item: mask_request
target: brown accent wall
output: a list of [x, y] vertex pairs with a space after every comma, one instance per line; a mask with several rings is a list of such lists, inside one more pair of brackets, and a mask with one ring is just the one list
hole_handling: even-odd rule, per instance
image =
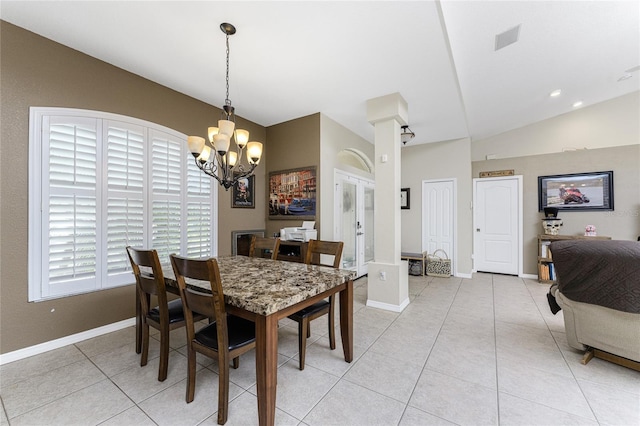
[[[270, 172], [313, 166], [316, 167], [317, 196], [316, 205], [316, 228], [320, 236], [320, 223], [319, 214], [321, 206], [320, 194], [322, 194], [322, 189], [320, 185], [320, 114], [316, 113], [308, 116], [267, 127], [267, 137], [269, 141], [269, 160], [267, 166], [267, 180]], [[268, 219], [268, 210], [265, 215], [267, 219], [267, 236], [271, 236], [282, 228], [302, 225], [302, 220], [276, 220]], [[267, 197], [268, 183], [264, 192]]]
[[[0, 353], [5, 353], [126, 319], [134, 316], [134, 286], [129, 286], [37, 303], [28, 303], [27, 267], [28, 207], [28, 152], [29, 106], [65, 107], [104, 111], [151, 121], [189, 135], [206, 135], [207, 127], [219, 118], [219, 109], [5, 22], [0, 20], [0, 105], [1, 109], [0, 150]], [[237, 126], [251, 131], [251, 139], [265, 143], [265, 154], [256, 176], [256, 209], [230, 209], [231, 194], [221, 188], [219, 196], [218, 252], [222, 255], [231, 253], [231, 231], [239, 229], [265, 229], [265, 195], [266, 151], [266, 128], [239, 118]]]

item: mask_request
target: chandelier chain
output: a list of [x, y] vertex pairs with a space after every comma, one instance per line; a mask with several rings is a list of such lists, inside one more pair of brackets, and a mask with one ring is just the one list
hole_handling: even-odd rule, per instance
[[[235, 116], [234, 109], [229, 98], [230, 85], [229, 81], [230, 61], [230, 49], [229, 36], [235, 34], [236, 30], [232, 24], [222, 23], [219, 28], [226, 34], [226, 98], [218, 127], [209, 127], [209, 143], [204, 138], [196, 136], [189, 136], [187, 140], [190, 151], [194, 155], [195, 164], [201, 171], [215, 179], [227, 190], [244, 178], [251, 176], [258, 164], [262, 155], [262, 143], [256, 142], [249, 142], [249, 131], [235, 128]], [[247, 165], [241, 164], [245, 146], [247, 150]], [[230, 145], [233, 140], [236, 145], [236, 151], [232, 150]]]
[[229, 41], [229, 34], [227, 34], [226, 37], [226, 95], [225, 104], [227, 105], [231, 105], [231, 101], [229, 99], [229, 62], [230, 64], [229, 58], [230, 54]]

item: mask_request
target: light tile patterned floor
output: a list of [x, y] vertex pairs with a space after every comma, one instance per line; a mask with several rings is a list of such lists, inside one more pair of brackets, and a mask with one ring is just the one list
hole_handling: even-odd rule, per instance
[[[476, 273], [472, 279], [409, 277], [411, 304], [399, 314], [366, 307], [366, 278], [356, 281], [354, 308], [354, 362], [344, 363], [339, 337], [335, 352], [328, 349], [326, 318], [312, 322], [305, 371], [297, 369], [297, 330], [293, 322], [283, 321], [279, 333], [279, 361], [276, 424], [284, 425], [565, 425], [640, 425], [640, 373], [595, 358], [587, 366], [580, 364], [581, 354], [566, 345], [562, 315], [551, 315], [545, 296], [549, 286], [516, 277]], [[184, 330], [172, 331], [169, 371], [166, 381], [157, 382], [158, 350], [157, 332], [153, 334], [149, 364], [141, 368], [134, 350], [134, 328], [128, 328], [0, 367], [0, 395], [2, 400], [1, 425], [215, 425], [217, 404], [217, 363], [200, 357], [195, 401], [185, 404], [186, 367]], [[240, 369], [232, 370], [228, 426], [257, 424], [254, 352], [242, 356]]]

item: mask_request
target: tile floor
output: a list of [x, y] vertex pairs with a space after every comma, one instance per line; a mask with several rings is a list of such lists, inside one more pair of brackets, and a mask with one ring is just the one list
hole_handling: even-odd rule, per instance
[[[285, 425], [567, 425], [640, 425], [640, 373], [595, 358], [586, 366], [580, 364], [581, 354], [567, 347], [561, 312], [556, 317], [550, 313], [545, 296], [548, 286], [515, 277], [476, 273], [473, 279], [410, 277], [411, 304], [399, 314], [366, 307], [366, 277], [355, 282], [354, 331], [354, 362], [344, 363], [340, 343], [335, 351], [329, 351], [325, 319], [313, 321], [305, 371], [297, 370], [297, 330], [293, 322], [282, 321], [279, 333], [279, 362], [276, 424]], [[141, 368], [134, 350], [134, 331], [132, 327], [0, 367], [0, 394], [2, 402], [0, 425], [216, 425], [217, 401], [217, 364], [200, 357], [195, 401], [185, 404], [186, 367], [184, 330], [172, 331], [169, 375], [165, 382], [157, 382], [159, 341], [152, 339], [149, 365]], [[242, 357], [239, 370], [232, 370], [228, 425], [257, 425], [254, 355], [252, 351]]]

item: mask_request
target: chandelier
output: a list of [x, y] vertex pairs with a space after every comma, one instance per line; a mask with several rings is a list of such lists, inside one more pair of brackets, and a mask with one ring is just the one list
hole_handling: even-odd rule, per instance
[[[262, 153], [262, 143], [253, 141], [249, 143], [249, 131], [235, 128], [235, 109], [231, 104], [229, 97], [229, 36], [236, 33], [236, 28], [231, 24], [223, 22], [220, 26], [222, 32], [226, 34], [226, 98], [217, 127], [208, 127], [208, 133], [209, 143], [207, 144], [204, 138], [197, 136], [189, 136], [187, 141], [189, 149], [192, 154], [199, 169], [208, 175], [214, 178], [227, 190], [241, 179], [252, 175], [260, 160]], [[247, 165], [242, 164], [242, 154], [246, 147]], [[236, 150], [231, 150], [231, 139], [235, 140]]]

